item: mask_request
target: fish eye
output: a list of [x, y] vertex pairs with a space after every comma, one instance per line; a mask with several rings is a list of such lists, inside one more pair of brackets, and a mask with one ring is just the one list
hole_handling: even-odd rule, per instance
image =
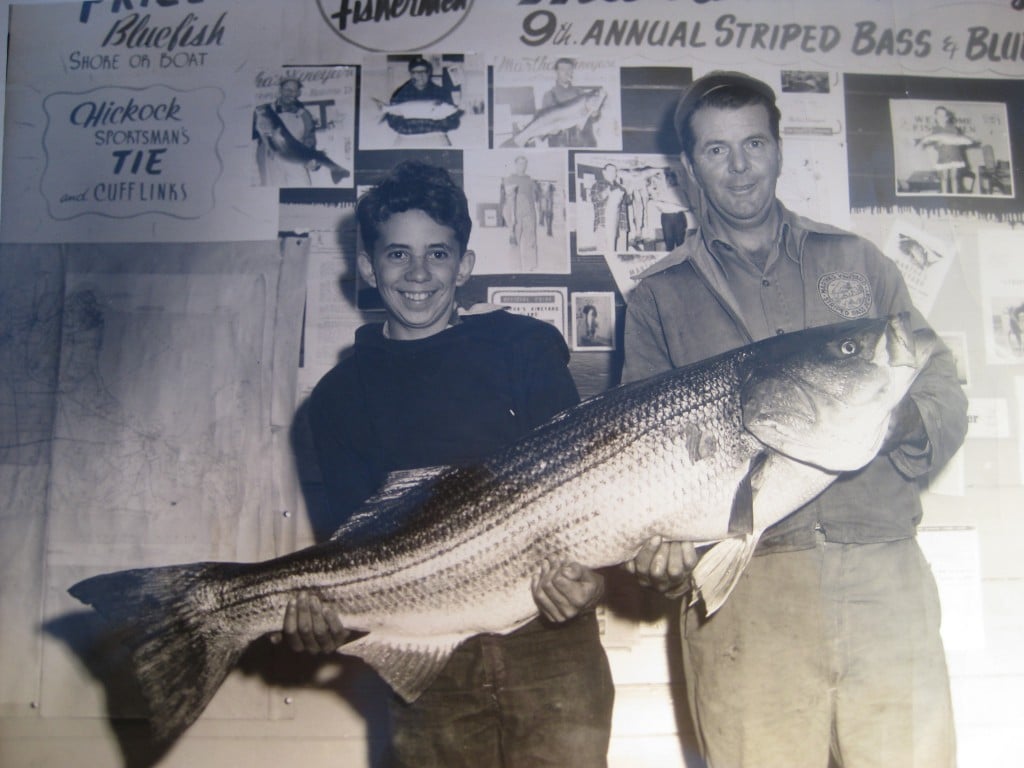
[[847, 356], [851, 356], [857, 354], [859, 350], [859, 346], [853, 339], [845, 339], [839, 343], [839, 349], [842, 355]]

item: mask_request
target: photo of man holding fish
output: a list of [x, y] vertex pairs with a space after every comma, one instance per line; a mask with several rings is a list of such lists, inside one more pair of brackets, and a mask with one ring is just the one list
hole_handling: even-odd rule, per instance
[[262, 78], [255, 94], [257, 104], [253, 110], [252, 139], [255, 143], [254, 184], [281, 188], [304, 187], [351, 188], [353, 184], [356, 106], [355, 101], [356, 67], [339, 65], [327, 67], [286, 67], [279, 73]]
[[[731, 767], [866, 765], [930, 768], [955, 765], [956, 755], [948, 676], [939, 628], [939, 608], [935, 582], [914, 537], [922, 514], [917, 480], [945, 463], [960, 446], [966, 431], [966, 402], [950, 352], [940, 343], [897, 407], [875, 458], [860, 470], [841, 473], [826, 490], [765, 532], [728, 600], [710, 619], [697, 604], [684, 605], [681, 621], [683, 662], [690, 706], [701, 750], [711, 765]], [[849, 319], [908, 313], [913, 329], [927, 329], [895, 264], [864, 238], [794, 214], [775, 198], [782, 163], [779, 112], [771, 85], [741, 73], [715, 71], [697, 79], [682, 95], [674, 116], [682, 163], [699, 196], [696, 233], [648, 271], [631, 296], [626, 314], [624, 382], [638, 381], [762, 339]], [[668, 534], [651, 539], [629, 566], [643, 581], [676, 596], [690, 591], [689, 575], [702, 572], [709, 554]], [[765, 484], [760, 472], [752, 469], [755, 528]], [[847, 395], [836, 407], [851, 405]]]
[[519, 59], [504, 58], [494, 66], [494, 147], [541, 149], [558, 147], [622, 149], [621, 107], [618, 69], [613, 62], [581, 60], [563, 57], [555, 59], [540, 57]]
[[310, 187], [313, 183], [311, 172], [325, 168], [334, 184], [338, 184], [351, 175], [351, 170], [339, 164], [317, 147], [317, 122], [308, 108], [300, 99], [303, 88], [301, 80], [296, 77], [282, 77], [279, 83], [277, 97], [273, 102], [257, 106], [254, 111], [252, 137], [256, 144], [256, 161], [260, 186], [289, 187]]
[[481, 148], [487, 146], [487, 96], [486, 69], [479, 54], [425, 53], [418, 54], [399, 54], [387, 56], [368, 56], [363, 64], [360, 103], [360, 147], [370, 149], [406, 148], [411, 149]]

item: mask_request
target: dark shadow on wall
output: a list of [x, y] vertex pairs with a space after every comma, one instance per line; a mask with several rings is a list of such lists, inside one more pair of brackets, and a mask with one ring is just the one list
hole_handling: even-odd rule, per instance
[[667, 625], [664, 650], [666, 657], [675, 723], [685, 766], [689, 768], [707, 768], [699, 750], [686, 690], [682, 663], [679, 626], [680, 600], [666, 598], [654, 589], [641, 586], [634, 577], [622, 568], [610, 568], [602, 571], [605, 577], [605, 608], [619, 618], [634, 622], [650, 623], [662, 621]]
[[120, 641], [119, 633], [97, 614], [91, 611], [67, 614], [46, 622], [42, 628], [45, 633], [62, 642], [103, 687], [110, 728], [122, 754], [125, 768], [150, 768], [158, 764], [174, 744], [157, 744], [145, 716], [146, 705], [136, 681], [128, 652]]
[[[147, 706], [138, 685], [129, 653], [121, 642], [120, 633], [97, 614], [90, 612], [76, 612], [48, 621], [43, 628], [45, 632], [65, 645], [103, 687], [109, 726], [121, 751], [124, 768], [152, 768], [160, 763], [176, 742], [157, 743], [147, 719]], [[389, 743], [387, 697], [391, 695], [385, 683], [367, 666], [357, 659], [336, 655], [325, 656], [297, 653], [264, 637], [250, 645], [239, 661], [237, 669], [247, 676], [259, 676], [266, 685], [275, 687], [282, 691], [331, 690], [346, 701], [366, 722], [369, 766], [384, 766], [386, 748]]]

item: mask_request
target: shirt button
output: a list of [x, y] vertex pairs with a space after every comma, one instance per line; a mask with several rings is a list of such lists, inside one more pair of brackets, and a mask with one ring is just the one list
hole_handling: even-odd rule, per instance
[[762, 279], [762, 286], [765, 287], [769, 287], [770, 285], [770, 280], [766, 278]]
[[776, 334], [779, 335], [783, 335], [785, 332], [785, 330], [781, 328], [777, 328], [776, 330]]

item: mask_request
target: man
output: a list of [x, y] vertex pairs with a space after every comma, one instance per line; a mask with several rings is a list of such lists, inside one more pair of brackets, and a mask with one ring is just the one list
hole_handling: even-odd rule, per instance
[[[554, 86], [543, 94], [541, 109], [549, 109], [584, 96], [585, 90], [573, 84], [575, 61], [569, 58], [559, 58], [555, 65], [556, 80]], [[582, 127], [572, 126], [548, 135], [547, 140], [548, 147], [596, 147], [597, 144], [590, 119]]]
[[628, 226], [625, 208], [625, 199], [626, 191], [621, 181], [618, 168], [612, 163], [607, 163], [602, 168], [601, 177], [592, 184], [590, 190], [590, 197], [593, 208], [593, 225], [595, 244], [598, 250], [610, 254], [618, 253], [619, 235], [623, 234], [623, 246], [625, 243]]
[[[257, 107], [254, 116], [253, 139], [257, 141], [256, 156], [262, 186], [292, 187], [311, 186], [310, 171], [319, 168], [318, 162], [311, 158], [301, 159], [307, 154], [301, 149], [316, 150], [315, 122], [311, 114], [301, 102], [302, 82], [295, 78], [284, 78], [280, 81], [278, 96], [274, 102]], [[297, 146], [299, 151], [288, 149]]]
[[[424, 58], [414, 58], [408, 62], [409, 79], [394, 91], [390, 100], [391, 106], [408, 102], [419, 101], [433, 102], [455, 106], [450, 91], [433, 81], [433, 65]], [[390, 127], [399, 134], [399, 139], [403, 136], [415, 136], [417, 141], [435, 142], [437, 146], [451, 146], [446, 132], [459, 128], [462, 113], [453, 109], [446, 117], [438, 119], [387, 114], [385, 119]]]
[[[770, 767], [824, 768], [828, 765], [935, 768], [956, 763], [948, 678], [939, 632], [939, 608], [935, 584], [914, 537], [922, 512], [915, 480], [946, 461], [958, 449], [966, 430], [966, 400], [958, 385], [952, 355], [943, 348], [927, 365], [896, 412], [884, 446], [868, 467], [841, 477], [826, 492], [765, 532], [750, 566], [724, 606], [708, 619], [699, 606], [685, 609], [682, 618], [682, 650], [687, 689], [701, 749], [713, 768]], [[635, 380], [779, 333], [861, 317], [909, 311], [915, 328], [924, 324], [895, 265], [863, 238], [795, 215], [775, 198], [782, 157], [774, 92], [767, 84], [739, 73], [715, 72], [697, 80], [680, 100], [675, 117], [684, 168], [699, 193], [697, 233], [648, 272], [631, 297], [626, 318], [624, 380]], [[630, 565], [642, 580], [678, 594], [698, 556], [692, 545], [654, 538]]]
[[503, 188], [506, 199], [506, 207], [509, 213], [506, 223], [511, 227], [510, 242], [516, 245], [519, 257], [519, 271], [537, 271], [539, 264], [539, 257], [537, 235], [538, 212], [541, 204], [541, 192], [539, 184], [527, 173], [528, 159], [521, 154], [514, 159], [514, 172], [503, 179]]
[[411, 101], [419, 100], [438, 101], [451, 104], [453, 103], [450, 93], [432, 81], [433, 67], [430, 62], [422, 58], [415, 58], [408, 63], [409, 79], [393, 92], [390, 104], [396, 104]]

